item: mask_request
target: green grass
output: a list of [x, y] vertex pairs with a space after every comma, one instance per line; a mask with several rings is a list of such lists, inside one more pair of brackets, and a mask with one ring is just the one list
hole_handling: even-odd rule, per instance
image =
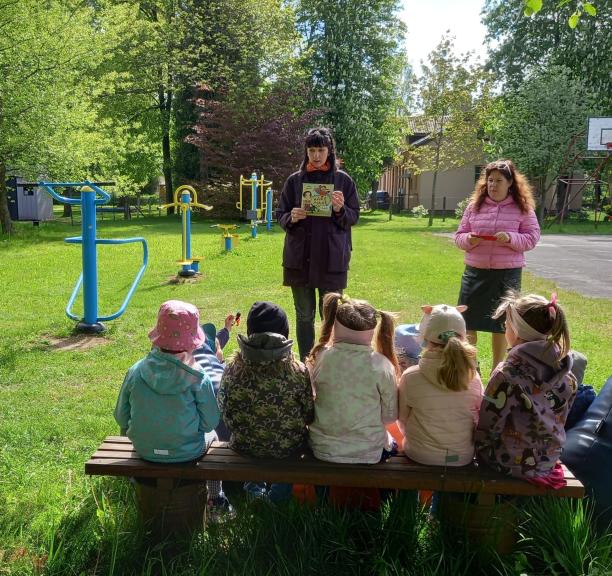
[[[63, 243], [64, 237], [79, 235], [79, 228], [60, 221], [35, 227], [18, 223], [12, 237], [0, 239], [0, 277], [4, 295], [0, 316], [0, 574], [222, 574], [343, 574], [472, 574], [483, 560], [480, 551], [458, 550], [436, 534], [424, 535], [428, 529], [414, 512], [400, 518], [394, 509], [375, 516], [316, 509], [255, 512], [245, 507], [237, 522], [180, 545], [176, 541], [151, 548], [136, 521], [130, 486], [121, 480], [85, 478], [82, 465], [105, 436], [117, 430], [111, 414], [125, 370], [150, 348], [146, 333], [154, 324], [159, 303], [170, 298], [186, 299], [199, 306], [203, 320], [220, 324], [228, 312], [242, 311], [245, 315], [254, 299], [269, 299], [281, 304], [294, 319], [289, 288], [282, 287], [281, 255], [283, 234], [277, 227], [269, 234], [262, 229], [257, 240], [250, 239], [248, 225], [240, 228], [241, 239], [233, 253], [224, 253], [221, 234], [206, 221], [193, 221], [193, 255], [203, 255], [203, 279], [196, 283], [168, 284], [177, 272], [181, 241], [179, 219], [155, 217], [126, 221], [120, 218], [99, 223], [98, 237], [144, 236], [149, 241], [150, 265], [125, 315], [107, 324], [106, 345], [80, 351], [58, 351], [49, 344], [52, 338], [70, 336], [74, 324], [63, 312], [80, 271], [80, 247]], [[401, 322], [419, 321], [421, 303], [456, 302], [462, 266], [462, 256], [448, 239], [430, 232], [452, 232], [458, 223], [452, 218], [427, 229], [427, 221], [376, 213], [365, 215], [353, 234], [354, 251], [347, 294], [372, 301], [377, 307], [397, 312]], [[599, 387], [610, 373], [609, 343], [612, 339], [612, 300], [587, 298], [555, 287], [553, 282], [525, 275], [524, 289], [548, 294], [555, 288], [568, 313], [574, 345], [590, 358], [586, 381]], [[139, 245], [99, 246], [99, 287], [100, 315], [117, 311], [140, 264]], [[539, 564], [530, 544], [533, 533], [525, 539], [521, 554], [486, 566], [491, 573], [506, 572], [509, 566], [524, 565], [526, 573]], [[589, 565], [587, 546], [572, 547], [571, 566], [596, 565], [606, 555], [600, 551]], [[570, 524], [575, 511], [561, 508], [559, 514], [567, 519], [568, 549], [575, 534], [588, 539], [587, 527]], [[490, 343], [483, 337], [479, 351], [484, 375], [490, 368]], [[555, 555], [553, 543], [542, 538], [537, 545]], [[243, 323], [234, 333], [246, 330]], [[234, 348], [233, 337], [226, 352]]]

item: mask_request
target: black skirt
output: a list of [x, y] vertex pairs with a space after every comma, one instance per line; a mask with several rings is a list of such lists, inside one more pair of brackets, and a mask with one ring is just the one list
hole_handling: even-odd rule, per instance
[[458, 304], [469, 306], [463, 315], [468, 330], [498, 333], [505, 333], [504, 325], [505, 315], [497, 319], [491, 317], [498, 306], [502, 297], [510, 288], [520, 292], [522, 268], [500, 269], [481, 269], [466, 265], [461, 281], [461, 288]]

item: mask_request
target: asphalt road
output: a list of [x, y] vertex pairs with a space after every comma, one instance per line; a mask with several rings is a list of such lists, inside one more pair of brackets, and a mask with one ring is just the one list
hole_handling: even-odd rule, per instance
[[527, 270], [536, 275], [553, 280], [562, 288], [574, 291], [589, 297], [612, 298], [612, 236], [599, 236], [565, 235], [543, 235], [535, 249], [526, 253]]

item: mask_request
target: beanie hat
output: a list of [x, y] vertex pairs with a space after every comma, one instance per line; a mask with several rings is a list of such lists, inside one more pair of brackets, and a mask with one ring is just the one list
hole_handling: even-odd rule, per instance
[[289, 326], [286, 313], [277, 305], [270, 302], [262, 301], [258, 301], [253, 304], [248, 314], [247, 321], [247, 335], [251, 335], [257, 333], [269, 332], [281, 334], [287, 339], [289, 335]]
[[159, 348], [174, 352], [187, 351], [193, 351], [204, 343], [205, 336], [199, 323], [199, 312], [196, 306], [179, 300], [170, 300], [163, 303], [160, 307], [156, 326], [149, 333], [149, 337], [153, 345]]
[[467, 309], [464, 305], [456, 307], [443, 304], [434, 306], [421, 306], [424, 314], [419, 327], [420, 336], [423, 340], [439, 344], [446, 344], [451, 336], [458, 336], [462, 338], [466, 337], [466, 323], [461, 313]]
[[394, 345], [396, 354], [400, 357], [404, 357], [417, 360], [421, 351], [421, 344], [419, 340], [419, 324], [403, 324], [396, 327], [395, 333]]

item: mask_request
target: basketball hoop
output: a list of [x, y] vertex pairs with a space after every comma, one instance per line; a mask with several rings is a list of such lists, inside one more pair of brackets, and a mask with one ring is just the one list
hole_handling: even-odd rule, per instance
[[612, 141], [606, 143], [606, 148], [608, 152], [612, 151]]

